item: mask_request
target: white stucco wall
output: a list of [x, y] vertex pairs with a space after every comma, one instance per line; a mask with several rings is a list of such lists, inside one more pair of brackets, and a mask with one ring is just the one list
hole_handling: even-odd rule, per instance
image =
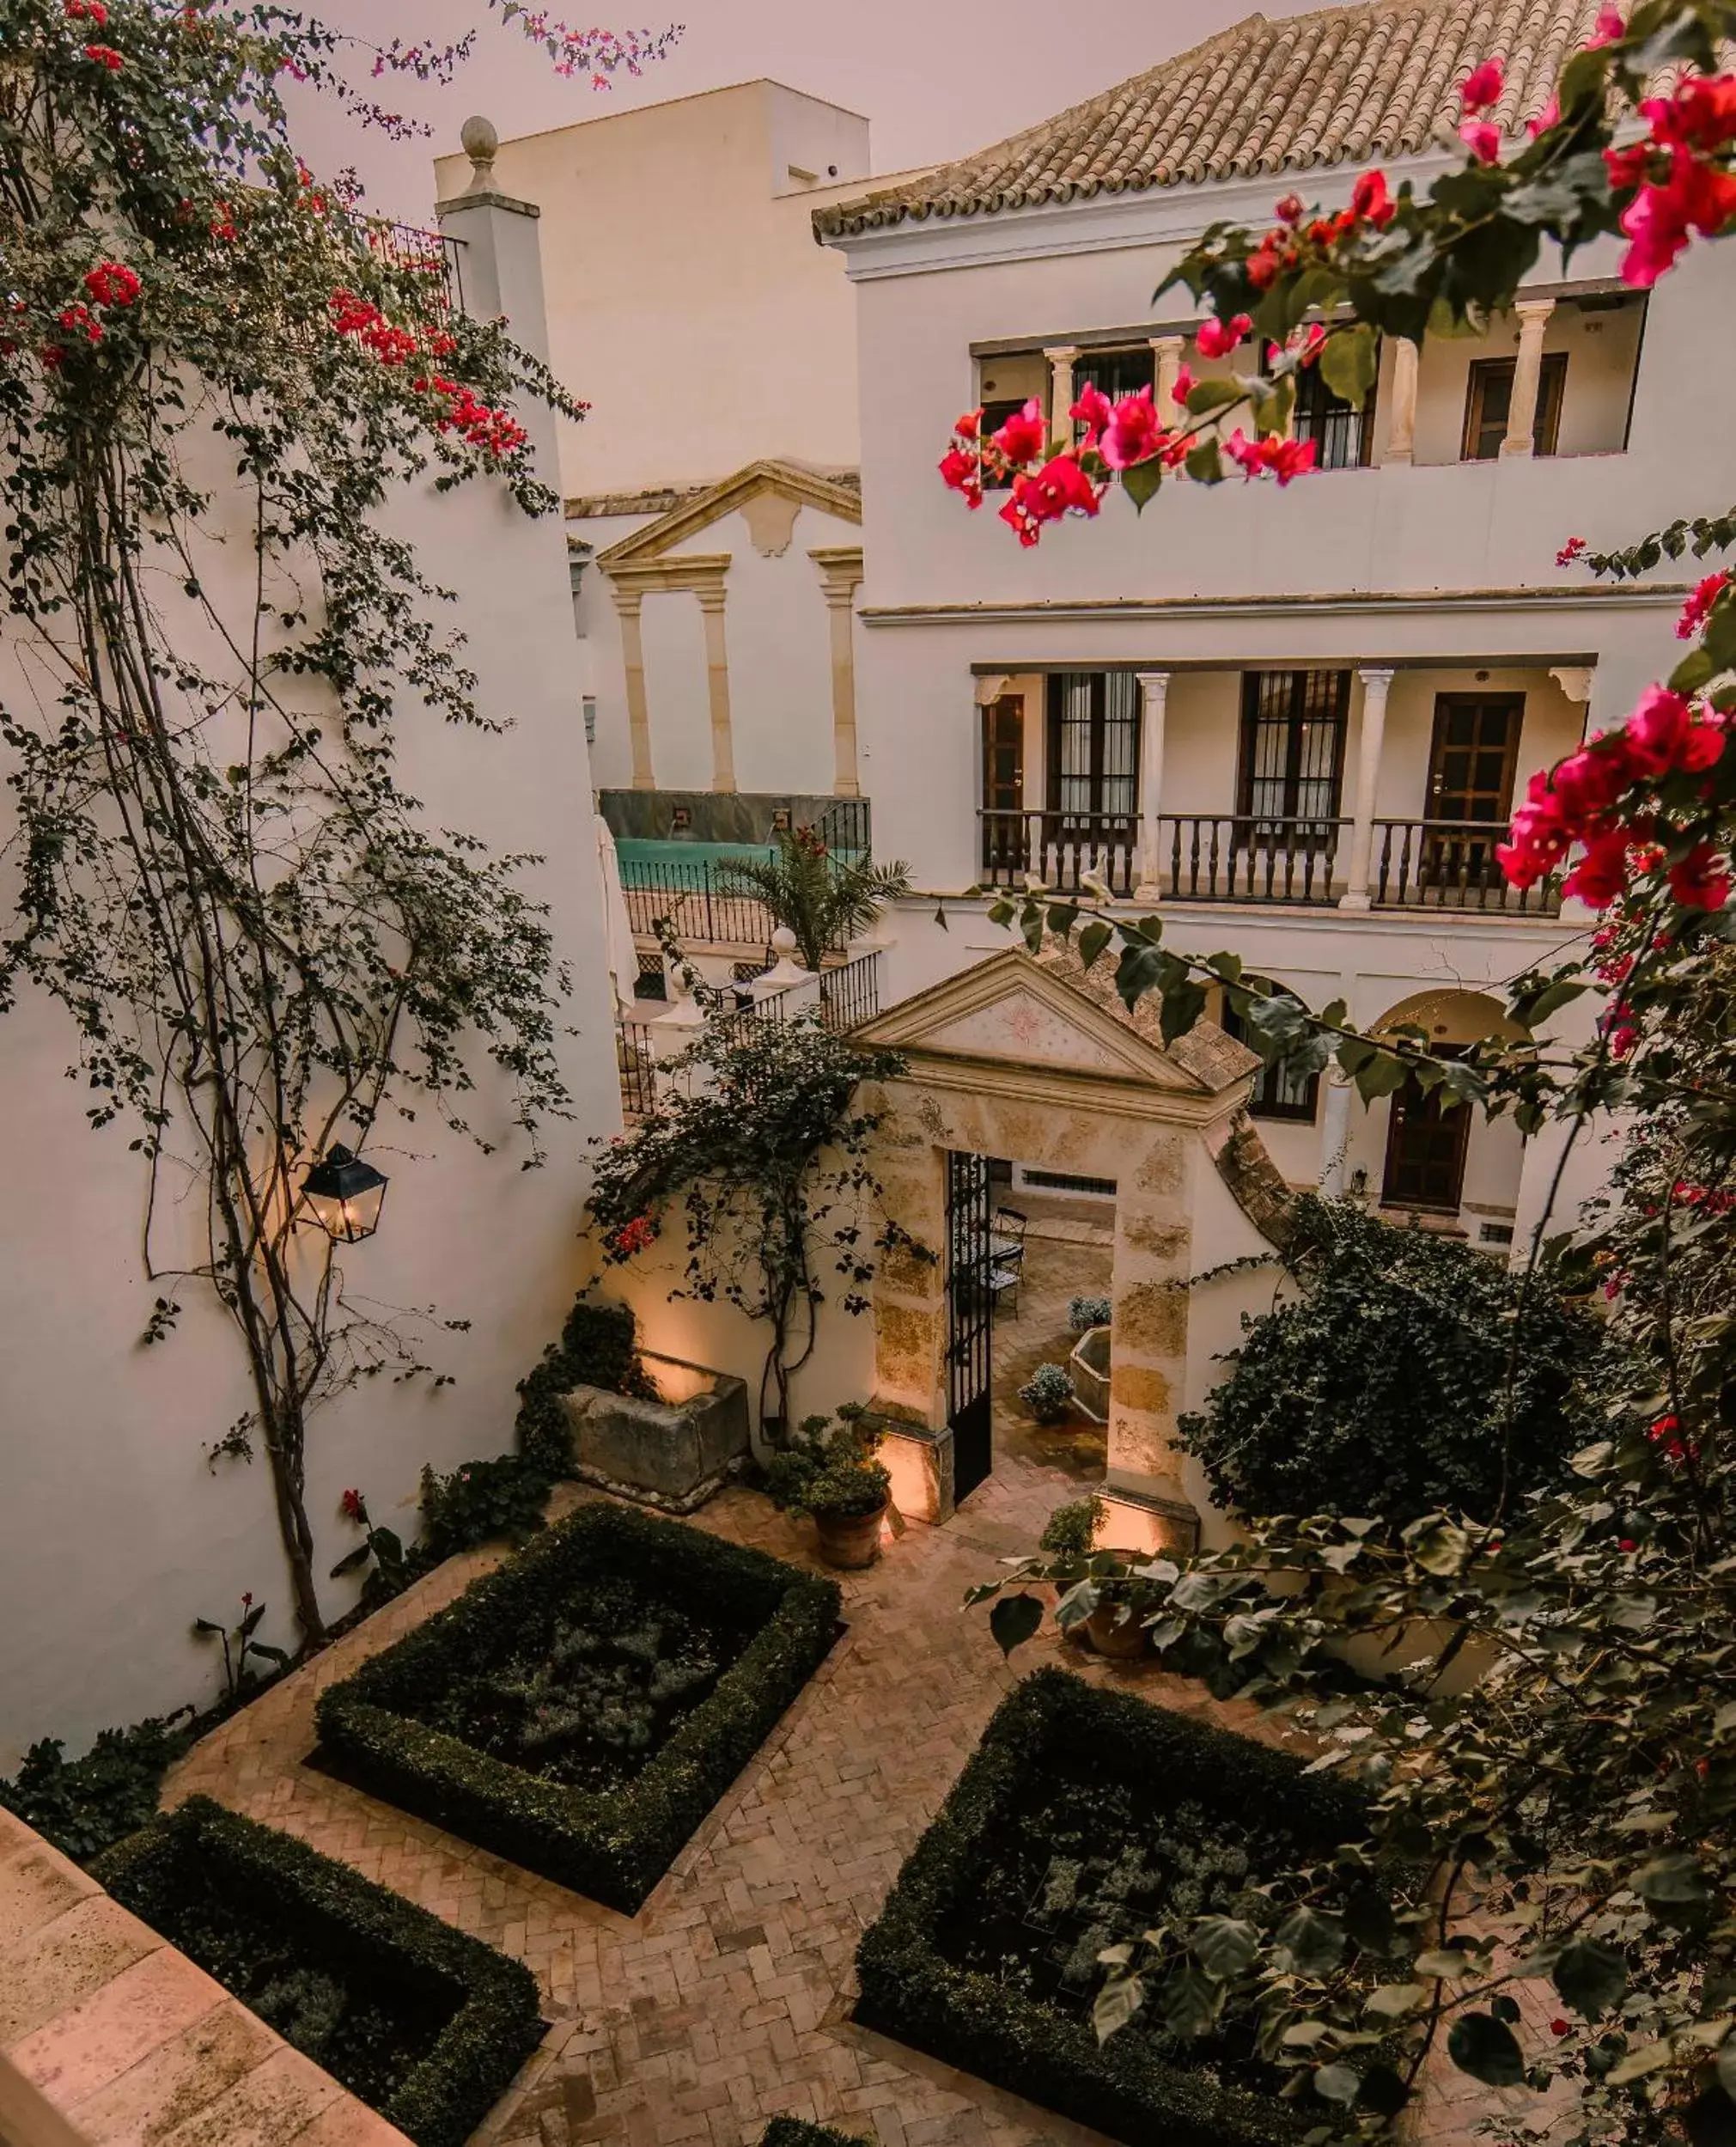
[[[147, 1180], [127, 1124], [94, 1133], [85, 1125], [86, 1089], [63, 1077], [76, 1040], [59, 1009], [30, 991], [1, 1023], [0, 1178], [9, 1188], [0, 1238], [0, 1386], [5, 1427], [0, 1496], [0, 1772], [35, 1737], [61, 1735], [76, 1751], [99, 1729], [217, 1693], [212, 1647], [189, 1636], [194, 1615], [235, 1620], [244, 1589], [271, 1606], [259, 1638], [292, 1646], [295, 1638], [265, 1461], [206, 1466], [204, 1450], [248, 1409], [244, 1361], [233, 1332], [202, 1284], [182, 1285], [180, 1330], [159, 1347], [138, 1346], [158, 1285], [145, 1281], [139, 1256]], [[361, 1486], [377, 1520], [412, 1534], [418, 1473], [511, 1447], [518, 1382], [556, 1332], [581, 1275], [580, 1218], [588, 1136], [619, 1126], [619, 1107], [563, 532], [557, 519], [528, 522], [499, 485], [478, 482], [442, 496], [421, 488], [393, 509], [432, 578], [460, 592], [441, 619], [466, 631], [481, 707], [513, 726], [496, 737], [403, 710], [400, 778], [435, 826], [466, 828], [496, 849], [543, 853], [525, 882], [550, 904], [555, 957], [574, 973], [557, 1047], [576, 1117], [547, 1127], [548, 1167], [524, 1172], [502, 1083], [484, 1067], [466, 1115], [503, 1149], [489, 1157], [423, 1109], [412, 1125], [386, 1116], [367, 1149], [392, 1180], [379, 1235], [342, 1256], [348, 1288], [374, 1305], [469, 1321], [461, 1334], [404, 1320], [418, 1352], [457, 1382], [443, 1391], [369, 1381], [316, 1415], [309, 1434], [308, 1500], [327, 1615], [346, 1608], [357, 1584], [322, 1576], [359, 1538], [337, 1511], [343, 1489]], [[205, 575], [217, 602], [240, 616], [248, 555], [239, 543]], [[0, 645], [0, 696], [20, 691], [16, 629]], [[198, 1191], [169, 1168], [162, 1199], [196, 1208]]]
[[[561, 468], [567, 495], [613, 492], [661, 484], [716, 481], [761, 456], [788, 455], [829, 467], [854, 467], [857, 455], [854, 303], [838, 256], [813, 243], [812, 208], [858, 189], [868, 171], [868, 123], [860, 116], [771, 82], [755, 81], [503, 142], [494, 170], [501, 189], [540, 204], [552, 366], [592, 410], [587, 423], [562, 426]], [[437, 192], [445, 201], [468, 185], [472, 168], [461, 155], [436, 160]], [[816, 174], [813, 186], [791, 178], [792, 166]]]

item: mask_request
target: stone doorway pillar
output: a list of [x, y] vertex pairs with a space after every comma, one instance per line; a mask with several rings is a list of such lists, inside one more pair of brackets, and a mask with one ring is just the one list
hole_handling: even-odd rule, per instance
[[1198, 1138], [1177, 1129], [1155, 1129], [1142, 1160], [1119, 1180], [1115, 1214], [1112, 1289], [1112, 1354], [1105, 1493], [1115, 1524], [1105, 1535], [1138, 1548], [1189, 1547], [1197, 1529], [1197, 1517], [1182, 1484], [1177, 1418], [1185, 1405], [1192, 1228], [1188, 1188]]

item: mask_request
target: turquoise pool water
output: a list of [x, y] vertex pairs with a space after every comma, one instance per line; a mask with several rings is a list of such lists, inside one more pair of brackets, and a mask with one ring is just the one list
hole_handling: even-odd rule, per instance
[[731, 857], [755, 857], [769, 859], [777, 855], [773, 846], [746, 843], [734, 844], [625, 837], [617, 839], [618, 857], [623, 864], [657, 865], [673, 863], [713, 864]]

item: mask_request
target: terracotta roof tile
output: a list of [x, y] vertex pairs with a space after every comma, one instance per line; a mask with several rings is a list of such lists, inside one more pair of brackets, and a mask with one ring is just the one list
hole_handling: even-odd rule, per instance
[[1506, 88], [1492, 117], [1513, 136], [1546, 107], [1565, 57], [1590, 37], [1600, 0], [1367, 0], [1274, 21], [1258, 15], [1023, 133], [909, 182], [817, 210], [813, 222], [824, 238], [930, 217], [968, 217], [1029, 205], [1419, 152], [1459, 121], [1458, 87], [1481, 60], [1498, 56], [1506, 63]]

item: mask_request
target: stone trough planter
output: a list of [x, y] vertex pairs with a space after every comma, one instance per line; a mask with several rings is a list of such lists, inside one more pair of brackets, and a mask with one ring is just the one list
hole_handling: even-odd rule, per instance
[[641, 1352], [640, 1363], [661, 1399], [643, 1400], [582, 1384], [571, 1389], [563, 1400], [572, 1432], [575, 1476], [594, 1485], [670, 1513], [686, 1516], [697, 1509], [743, 1467], [750, 1450], [748, 1402], [745, 1382], [732, 1375], [649, 1352]]

